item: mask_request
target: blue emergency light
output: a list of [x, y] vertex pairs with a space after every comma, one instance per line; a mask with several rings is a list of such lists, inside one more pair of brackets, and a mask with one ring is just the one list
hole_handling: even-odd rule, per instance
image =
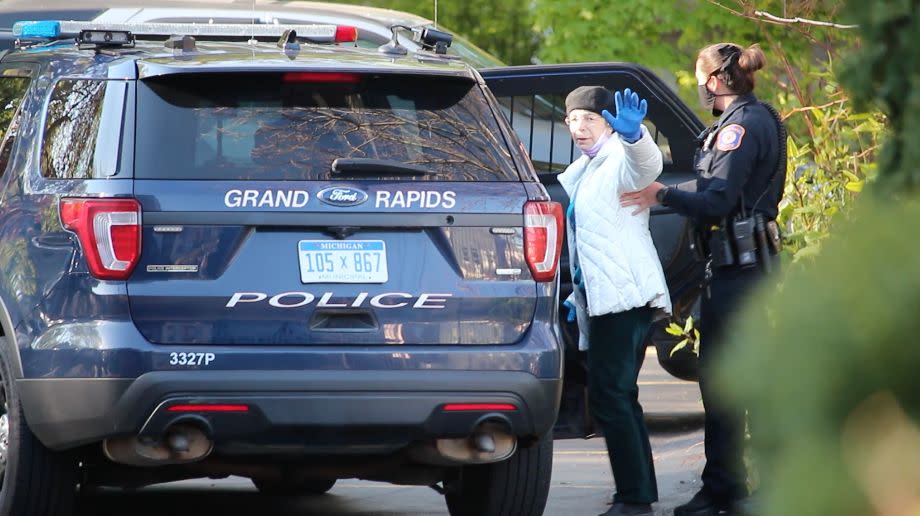
[[23, 39], [52, 39], [60, 36], [61, 30], [61, 25], [59, 21], [44, 20], [46, 21], [21, 21], [17, 22], [13, 25], [12, 32], [15, 37]]

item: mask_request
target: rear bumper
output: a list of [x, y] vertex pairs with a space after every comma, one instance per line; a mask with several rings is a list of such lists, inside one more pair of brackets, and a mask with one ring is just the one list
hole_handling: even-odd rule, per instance
[[[506, 422], [515, 436], [540, 436], [552, 428], [558, 412], [562, 379], [542, 379], [521, 371], [430, 371], [160, 371], [147, 373], [135, 379], [18, 379], [19, 390], [29, 427], [46, 446], [55, 449], [66, 449], [120, 435], [148, 435], [155, 438], [179, 418], [193, 417], [209, 428], [218, 451], [231, 454], [262, 453], [274, 448], [322, 453], [391, 452], [415, 441], [468, 435], [481, 419], [494, 417]], [[178, 414], [167, 411], [174, 404], [208, 404], [245, 404], [249, 409], [243, 413], [212, 413]], [[512, 403], [517, 410], [497, 412], [443, 412], [445, 403]]]

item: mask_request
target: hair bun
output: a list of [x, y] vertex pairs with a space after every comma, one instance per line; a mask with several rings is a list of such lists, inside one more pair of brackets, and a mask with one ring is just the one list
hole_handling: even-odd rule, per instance
[[766, 62], [765, 56], [758, 44], [754, 44], [746, 49], [742, 50], [741, 54], [738, 59], [738, 64], [741, 69], [747, 72], [751, 73], [761, 69], [765, 66]]

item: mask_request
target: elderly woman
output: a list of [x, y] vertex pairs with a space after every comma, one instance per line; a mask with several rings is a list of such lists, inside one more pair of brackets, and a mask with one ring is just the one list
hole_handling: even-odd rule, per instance
[[577, 319], [580, 333], [579, 348], [587, 351], [590, 408], [604, 434], [616, 486], [613, 504], [604, 516], [653, 514], [651, 506], [658, 498], [651, 448], [638, 397], [637, 377], [645, 355], [645, 338], [656, 310], [671, 311], [670, 299], [661, 265], [649, 231], [649, 210], [634, 217], [631, 208], [621, 207], [617, 201], [621, 194], [643, 189], [654, 182], [662, 170], [662, 154], [642, 122], [648, 105], [629, 89], [615, 94], [600, 86], [586, 86], [572, 91], [566, 98], [566, 121], [574, 141], [583, 154], [557, 178], [571, 199], [567, 212], [568, 240], [574, 290], [565, 303], [570, 309], [569, 320]]

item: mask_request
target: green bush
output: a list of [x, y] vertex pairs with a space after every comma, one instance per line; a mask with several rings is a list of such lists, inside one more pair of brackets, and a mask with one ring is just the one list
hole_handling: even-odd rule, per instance
[[[815, 72], [815, 80], [823, 81], [831, 95], [826, 105], [795, 112], [790, 118], [794, 122], [796, 117], [807, 118], [809, 125], [807, 132], [799, 123], [799, 130], [793, 129], [787, 141], [788, 157], [788, 174], [783, 200], [780, 206], [779, 221], [784, 230], [787, 254], [797, 260], [817, 254], [824, 239], [829, 235], [832, 223], [838, 214], [845, 213], [866, 185], [875, 181], [877, 168], [874, 162], [879, 144], [885, 132], [885, 117], [879, 113], [864, 113], [854, 112], [853, 104], [839, 87], [829, 72]], [[780, 96], [780, 108], [786, 103]]]
[[[906, 449], [889, 464], [851, 452], [883, 443], [887, 433], [910, 432], [909, 417], [895, 418], [899, 410], [914, 418], [920, 413], [920, 394], [915, 380], [920, 361], [920, 348], [914, 341], [920, 333], [920, 275], [914, 269], [920, 262], [920, 241], [904, 230], [920, 221], [920, 203], [894, 203], [865, 196], [844, 227], [836, 228], [818, 257], [792, 266], [785, 276], [781, 290], [769, 284], [736, 324], [722, 369], [724, 390], [749, 410], [758, 476], [764, 487], [768, 504], [764, 515], [871, 515], [867, 476], [875, 482], [882, 478], [894, 481], [906, 471], [920, 467], [920, 462], [904, 463], [915, 458], [920, 449]], [[887, 420], [897, 422], [880, 433], [865, 420], [866, 411], [884, 413]]]

